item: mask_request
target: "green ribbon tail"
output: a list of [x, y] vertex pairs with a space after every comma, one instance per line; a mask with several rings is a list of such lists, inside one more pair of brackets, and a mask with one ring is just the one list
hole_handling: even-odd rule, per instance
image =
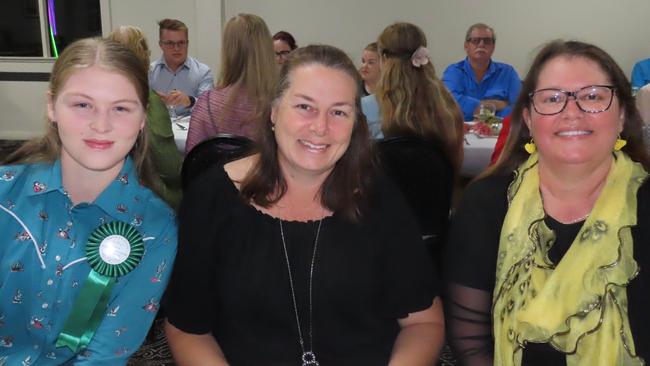
[[110, 296], [112, 288], [115, 282], [115, 278], [104, 276], [98, 273], [94, 270], [91, 270], [77, 298], [61, 332], [58, 336], [56, 344], [56, 348], [65, 346], [75, 353], [87, 347], [87, 346], [94, 335], [104, 315]]

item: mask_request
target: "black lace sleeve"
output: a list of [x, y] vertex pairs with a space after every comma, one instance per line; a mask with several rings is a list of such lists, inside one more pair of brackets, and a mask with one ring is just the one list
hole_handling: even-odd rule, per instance
[[491, 302], [491, 294], [487, 291], [480, 290], [456, 284], [450, 283], [447, 288], [447, 297], [445, 303], [445, 309], [448, 341], [460, 365], [492, 365], [493, 359], [493, 340], [491, 328], [491, 316], [490, 312]]
[[457, 213], [453, 217], [446, 248], [445, 265], [445, 311], [447, 327], [448, 341], [461, 365], [493, 365], [493, 343], [491, 314], [492, 296], [495, 280], [496, 263], [500, 232], [507, 207], [506, 192], [510, 177], [490, 177], [470, 185], [467, 189]]

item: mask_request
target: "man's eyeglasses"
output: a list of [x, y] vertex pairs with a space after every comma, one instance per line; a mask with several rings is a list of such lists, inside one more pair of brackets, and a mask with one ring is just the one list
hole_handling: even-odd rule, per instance
[[177, 41], [165, 40], [167, 41], [160, 41], [161, 45], [166, 48], [171, 49], [178, 47], [179, 48], [183, 48], [187, 47], [189, 41], [185, 40]]
[[276, 57], [277, 57], [287, 58], [291, 51], [285, 50], [283, 51], [275, 52]]
[[538, 114], [545, 115], [552, 115], [560, 113], [566, 108], [570, 96], [573, 97], [579, 109], [584, 112], [589, 113], [600, 113], [608, 110], [612, 103], [616, 88], [612, 86], [604, 85], [591, 85], [572, 92], [552, 88], [546, 89], [540, 89], [529, 94], [533, 107]]
[[481, 41], [486, 45], [493, 45], [494, 43], [494, 39], [490, 37], [471, 37], [466, 40], [466, 41], [473, 44], [474, 45], [479, 45]]

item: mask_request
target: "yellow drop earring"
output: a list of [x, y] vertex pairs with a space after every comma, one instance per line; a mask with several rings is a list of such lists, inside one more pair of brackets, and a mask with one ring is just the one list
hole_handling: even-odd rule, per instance
[[627, 143], [628, 142], [624, 139], [621, 139], [621, 138], [620, 134], [619, 134], [614, 146], [614, 150], [616, 151], [620, 151]]
[[536, 146], [532, 138], [532, 136], [530, 142], [526, 143], [524, 146], [525, 151], [529, 154], [533, 154], [536, 150]]

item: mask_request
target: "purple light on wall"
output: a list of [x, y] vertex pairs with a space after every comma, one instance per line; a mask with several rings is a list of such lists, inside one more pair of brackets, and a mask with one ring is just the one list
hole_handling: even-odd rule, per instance
[[55, 12], [54, 5], [54, 0], [48, 0], [47, 3], [48, 19], [52, 30], [54, 35], [58, 35], [56, 24]]

